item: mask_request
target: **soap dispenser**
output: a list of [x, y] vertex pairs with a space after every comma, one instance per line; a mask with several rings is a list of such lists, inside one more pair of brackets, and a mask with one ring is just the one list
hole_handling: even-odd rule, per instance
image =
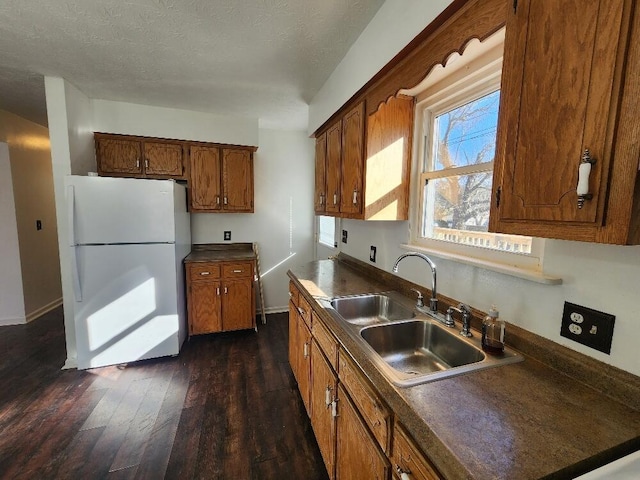
[[487, 315], [484, 319], [482, 325], [482, 336], [481, 341], [482, 349], [486, 352], [493, 355], [501, 355], [504, 351], [505, 322], [499, 318], [499, 313], [495, 305], [492, 306]]

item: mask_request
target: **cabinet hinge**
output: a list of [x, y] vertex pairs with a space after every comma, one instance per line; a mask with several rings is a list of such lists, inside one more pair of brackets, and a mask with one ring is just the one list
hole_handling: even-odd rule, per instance
[[517, 12], [518, 0], [513, 0], [513, 10], [515, 14]]
[[499, 186], [496, 192], [496, 205], [497, 209], [500, 205], [501, 195], [501, 186]]

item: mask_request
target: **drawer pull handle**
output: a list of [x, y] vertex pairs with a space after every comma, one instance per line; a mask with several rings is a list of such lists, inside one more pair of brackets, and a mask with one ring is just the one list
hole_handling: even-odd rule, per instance
[[308, 358], [309, 354], [309, 347], [308, 343], [305, 342], [303, 346], [303, 354], [304, 358]]
[[200, 272], [200, 275], [203, 276], [210, 275], [210, 272], [206, 271], [208, 272]]
[[228, 294], [228, 289], [225, 285], [224, 290], [224, 294]]
[[327, 408], [331, 405], [332, 401], [332, 390], [330, 386], [327, 386], [325, 393], [325, 403]]
[[412, 478], [411, 475], [411, 471], [409, 470], [403, 470], [400, 466], [396, 464], [396, 471], [402, 480], [409, 480]]
[[234, 272], [232, 273], [240, 273], [244, 272], [240, 269], [236, 269], [232, 271]]
[[145, 159], [145, 169], [148, 169], [149, 167], [149, 160], [147, 159]]
[[220, 287], [217, 287], [216, 289], [216, 293], [219, 297], [220, 293]]

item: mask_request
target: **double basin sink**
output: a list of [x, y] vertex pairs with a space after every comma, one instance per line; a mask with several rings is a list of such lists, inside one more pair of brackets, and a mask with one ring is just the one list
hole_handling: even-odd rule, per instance
[[326, 309], [341, 322], [354, 339], [362, 345], [365, 352], [391, 382], [400, 387], [407, 387], [478, 370], [518, 362], [524, 358], [507, 347], [502, 355], [487, 355], [481, 348], [477, 332], [470, 338], [459, 335], [459, 323], [453, 329], [443, 325], [441, 314], [419, 312], [397, 291], [384, 293], [339, 297], [323, 303]]

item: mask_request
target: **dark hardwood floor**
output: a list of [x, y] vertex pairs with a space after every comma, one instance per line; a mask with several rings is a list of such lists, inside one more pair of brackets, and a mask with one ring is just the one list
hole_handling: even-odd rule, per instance
[[0, 478], [33, 479], [162, 479], [326, 479], [327, 475], [287, 359], [287, 314], [269, 315], [267, 325], [259, 325], [259, 332], [247, 331], [195, 337], [186, 343], [178, 357], [143, 361], [125, 366], [100, 368], [88, 371], [60, 370], [65, 360], [65, 351], [62, 312], [60, 308], [27, 325], [0, 327]]

